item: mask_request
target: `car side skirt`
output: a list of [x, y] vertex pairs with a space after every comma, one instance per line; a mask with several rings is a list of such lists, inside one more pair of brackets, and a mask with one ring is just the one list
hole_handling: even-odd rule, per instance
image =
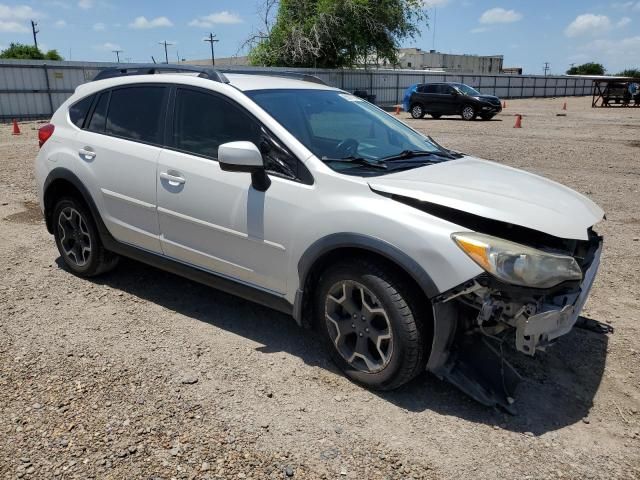
[[[66, 168], [57, 167], [50, 172], [44, 184], [44, 190], [56, 180], [65, 180], [72, 184], [80, 193], [91, 212], [102, 242], [106, 249], [115, 253], [186, 278], [217, 289], [293, 316], [294, 306], [284, 297], [195, 267], [118, 241], [109, 232], [101, 217], [93, 199], [78, 177]], [[48, 229], [52, 234], [50, 212], [45, 212]]]

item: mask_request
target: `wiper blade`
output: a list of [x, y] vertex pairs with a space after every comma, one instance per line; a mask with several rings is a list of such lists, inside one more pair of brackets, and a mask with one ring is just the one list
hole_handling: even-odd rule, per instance
[[417, 157], [424, 156], [432, 156], [448, 158], [453, 158], [451, 155], [443, 151], [432, 151], [410, 150], [405, 150], [397, 154], [382, 158], [381, 161], [392, 161], [405, 160]]
[[323, 157], [322, 161], [326, 162], [337, 163], [353, 163], [358, 165], [374, 167], [374, 168], [387, 169], [387, 167], [385, 164], [378, 161], [369, 160], [361, 157], [349, 156], [350, 157], [336, 158], [331, 158]]

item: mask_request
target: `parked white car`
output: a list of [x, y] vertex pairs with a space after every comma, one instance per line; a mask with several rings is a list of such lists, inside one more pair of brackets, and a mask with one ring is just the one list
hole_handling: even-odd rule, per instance
[[316, 328], [338, 365], [352, 380], [376, 389], [395, 389], [426, 369], [453, 383], [485, 405], [511, 406], [519, 376], [503, 359], [498, 344], [513, 335], [515, 348], [530, 356], [573, 328], [598, 269], [602, 240], [591, 228], [603, 218], [603, 211], [589, 199], [561, 185], [529, 173], [448, 150], [367, 101], [304, 76], [297, 78], [173, 68], [179, 72], [165, 73], [158, 66], [145, 68], [103, 71], [100, 79], [80, 86], [39, 132], [41, 149], [35, 163], [40, 203], [47, 225], [70, 272], [88, 277], [113, 269], [122, 254], [291, 314], [300, 325]]

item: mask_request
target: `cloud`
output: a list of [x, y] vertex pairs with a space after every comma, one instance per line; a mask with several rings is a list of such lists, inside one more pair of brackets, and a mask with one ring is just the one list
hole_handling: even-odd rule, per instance
[[596, 35], [604, 32], [610, 29], [611, 25], [610, 19], [604, 15], [597, 15], [589, 13], [585, 14], [582, 14], [577, 17], [569, 24], [565, 30], [565, 35], [568, 37], [575, 37], [587, 34]]
[[133, 22], [129, 24], [129, 27], [135, 29], [148, 29], [164, 27], [172, 27], [173, 23], [165, 16], [157, 17], [150, 20], [143, 16], [138, 16]]
[[100, 50], [108, 51], [119, 50], [121, 49], [120, 45], [114, 43], [108, 42], [105, 43], [100, 45], [98, 45], [94, 46], [95, 49]]
[[447, 5], [450, 1], [451, 0], [423, 0], [423, 3], [426, 8], [441, 7], [443, 7]]
[[20, 23], [13, 21], [6, 21], [0, 20], [0, 33], [24, 33], [29, 32], [29, 29], [24, 25]]
[[93, 25], [92, 28], [95, 31], [104, 31], [106, 28], [105, 24], [100, 22]]
[[94, 4], [93, 0], [79, 0], [77, 6], [78, 4], [78, 7], [85, 10], [90, 9], [94, 6]]
[[51, 0], [49, 1], [45, 1], [44, 4], [48, 6], [67, 9], [71, 8], [71, 6], [69, 3], [59, 0]]
[[627, 17], [622, 17], [616, 24], [616, 25], [618, 28], [622, 28], [626, 26], [632, 22], [631, 18]]
[[222, 11], [217, 13], [213, 13], [209, 15], [199, 17], [189, 22], [189, 26], [205, 28], [209, 28], [216, 24], [236, 24], [243, 23], [243, 19], [239, 15], [226, 11]]
[[640, 1], [628, 1], [624, 2], [614, 2], [611, 6], [617, 9], [629, 11], [640, 12]]
[[605, 39], [597, 39], [593, 40], [588, 43], [577, 48], [576, 57], [580, 56], [585, 60], [605, 63], [608, 70], [614, 72], [621, 70], [630, 66], [630, 59], [637, 58], [637, 52], [640, 51], [640, 35], [633, 36], [615, 40]]
[[507, 23], [511, 23], [519, 21], [523, 18], [522, 14], [513, 10], [507, 10], [503, 8], [493, 8], [486, 11], [480, 16], [479, 22], [485, 24]]
[[32, 7], [24, 5], [17, 5], [13, 6], [2, 4], [0, 4], [0, 20], [28, 20], [33, 18], [42, 17], [43, 15], [33, 9]]
[[59, 19], [61, 20], [57, 20], [54, 24], [54, 27], [60, 29], [64, 28], [67, 26], [67, 22], [65, 20]]

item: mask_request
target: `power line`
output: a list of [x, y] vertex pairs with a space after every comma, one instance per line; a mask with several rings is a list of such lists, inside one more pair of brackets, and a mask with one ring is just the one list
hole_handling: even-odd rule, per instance
[[219, 42], [220, 41], [216, 39], [216, 35], [212, 33], [210, 33], [208, 37], [204, 39], [205, 42], [209, 42], [211, 47], [211, 52], [212, 66], [215, 66], [215, 62], [214, 45], [215, 42]]
[[543, 70], [544, 72], [544, 74], [546, 77], [550, 69], [550, 63], [545, 61]]
[[40, 31], [36, 29], [36, 27], [38, 24], [38, 23], [31, 20], [31, 24], [32, 28], [34, 43], [36, 50], [38, 49], [37, 39], [37, 35], [39, 32]]
[[166, 41], [160, 42], [158, 42], [159, 44], [164, 45], [165, 55], [165, 63], [168, 64], [168, 55], [167, 46], [171, 46], [175, 44], [170, 43], [165, 40]]
[[116, 54], [117, 59], [117, 63], [120, 63], [119, 53], [122, 53], [123, 51], [124, 50], [120, 50], [116, 49], [117, 50], [112, 50], [112, 52]]

